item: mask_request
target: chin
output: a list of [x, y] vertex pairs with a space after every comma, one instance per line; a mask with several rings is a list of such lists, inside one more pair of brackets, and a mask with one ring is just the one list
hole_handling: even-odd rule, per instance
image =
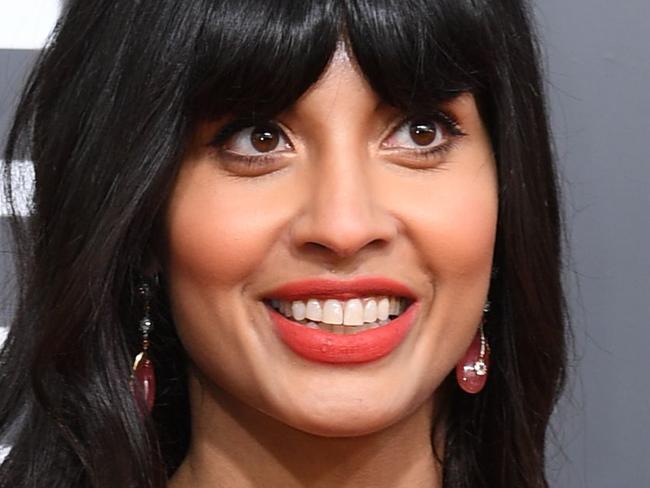
[[324, 402], [316, 408], [306, 406], [302, 409], [298, 407], [278, 420], [296, 429], [312, 435], [324, 437], [357, 437], [372, 434], [383, 430], [401, 420], [407, 413], [405, 409], [395, 410], [394, 406], [384, 406], [378, 405], [369, 409], [363, 400], [356, 398], [347, 402]]
[[387, 428], [395, 422], [384, 419], [377, 419], [370, 421], [366, 420], [361, 422], [357, 419], [353, 421], [349, 419], [300, 419], [304, 421], [291, 426], [303, 432], [316, 436], [334, 438], [359, 437], [369, 435], [383, 430]]

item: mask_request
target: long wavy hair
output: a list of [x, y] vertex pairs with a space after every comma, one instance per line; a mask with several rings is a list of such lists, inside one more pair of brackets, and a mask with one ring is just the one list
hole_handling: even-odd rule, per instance
[[490, 376], [484, 391], [471, 397], [447, 382], [443, 468], [444, 488], [545, 487], [544, 454], [549, 418], [565, 381], [566, 317], [560, 277], [561, 228], [556, 179], [536, 43], [528, 5], [522, 0], [73, 0], [68, 2], [52, 37], [38, 59], [22, 95], [4, 154], [5, 192], [11, 202], [17, 198], [11, 176], [20, 160], [34, 163], [35, 185], [31, 215], [12, 217], [18, 284], [16, 311], [0, 357], [0, 437], [12, 429], [12, 449], [0, 469], [0, 487], [162, 488], [184, 457], [189, 443], [189, 415], [185, 374], [186, 357], [175, 334], [163, 275], [157, 295], [153, 354], [160, 386], [151, 418], [141, 415], [129, 387], [131, 361], [138, 348], [137, 307], [134, 289], [162, 235], [158, 224], [177, 173], [184, 146], [196, 120], [228, 114], [275, 114], [290, 106], [321, 76], [339, 42], [344, 39], [370, 85], [383, 100], [407, 112], [422, 112], [467, 91], [474, 93], [497, 160], [499, 203], [495, 272], [490, 292], [493, 307], [485, 327], [493, 355]]

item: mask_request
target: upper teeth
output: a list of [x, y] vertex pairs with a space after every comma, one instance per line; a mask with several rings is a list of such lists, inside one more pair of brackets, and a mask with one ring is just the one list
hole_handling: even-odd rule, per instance
[[271, 300], [271, 306], [287, 317], [297, 320], [307, 319], [316, 322], [323, 322], [328, 324], [361, 325], [387, 319], [391, 315], [396, 316], [401, 314], [405, 308], [405, 300], [398, 297], [372, 297], [368, 298], [356, 298], [345, 301], [330, 299], [322, 300], [314, 299], [290, 301], [278, 300]]

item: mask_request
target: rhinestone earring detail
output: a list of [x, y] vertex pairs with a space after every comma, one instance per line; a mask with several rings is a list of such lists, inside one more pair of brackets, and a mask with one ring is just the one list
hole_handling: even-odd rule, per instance
[[[472, 394], [479, 393], [483, 388], [486, 382], [488, 373], [489, 365], [490, 349], [484, 331], [485, 318], [483, 318], [477, 332], [464, 357], [456, 366], [456, 376], [459, 386], [466, 392]], [[490, 308], [489, 300], [484, 307], [484, 313], [488, 312]]]
[[139, 323], [139, 329], [142, 340], [141, 351], [135, 358], [132, 371], [132, 383], [137, 402], [150, 413], [154, 405], [156, 384], [154, 367], [149, 355], [149, 335], [153, 328], [153, 323], [150, 317], [151, 287], [147, 282], [144, 281], [138, 285], [137, 292], [143, 304], [143, 316]]

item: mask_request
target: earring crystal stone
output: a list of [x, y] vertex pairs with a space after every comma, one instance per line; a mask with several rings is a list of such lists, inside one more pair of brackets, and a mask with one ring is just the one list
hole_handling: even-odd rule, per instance
[[137, 355], [133, 364], [132, 379], [132, 385], [138, 404], [143, 406], [149, 414], [154, 406], [156, 385], [154, 366], [148, 355], [149, 345], [149, 334], [153, 327], [153, 323], [150, 317], [150, 307], [151, 291], [149, 286], [145, 281], [138, 286], [138, 293], [144, 305], [144, 315], [139, 324], [139, 328], [142, 338], [142, 351]]
[[481, 391], [486, 383], [489, 366], [490, 349], [483, 330], [484, 322], [482, 322], [474, 338], [463, 359], [456, 365], [456, 377], [459, 385], [466, 393], [475, 394]]

